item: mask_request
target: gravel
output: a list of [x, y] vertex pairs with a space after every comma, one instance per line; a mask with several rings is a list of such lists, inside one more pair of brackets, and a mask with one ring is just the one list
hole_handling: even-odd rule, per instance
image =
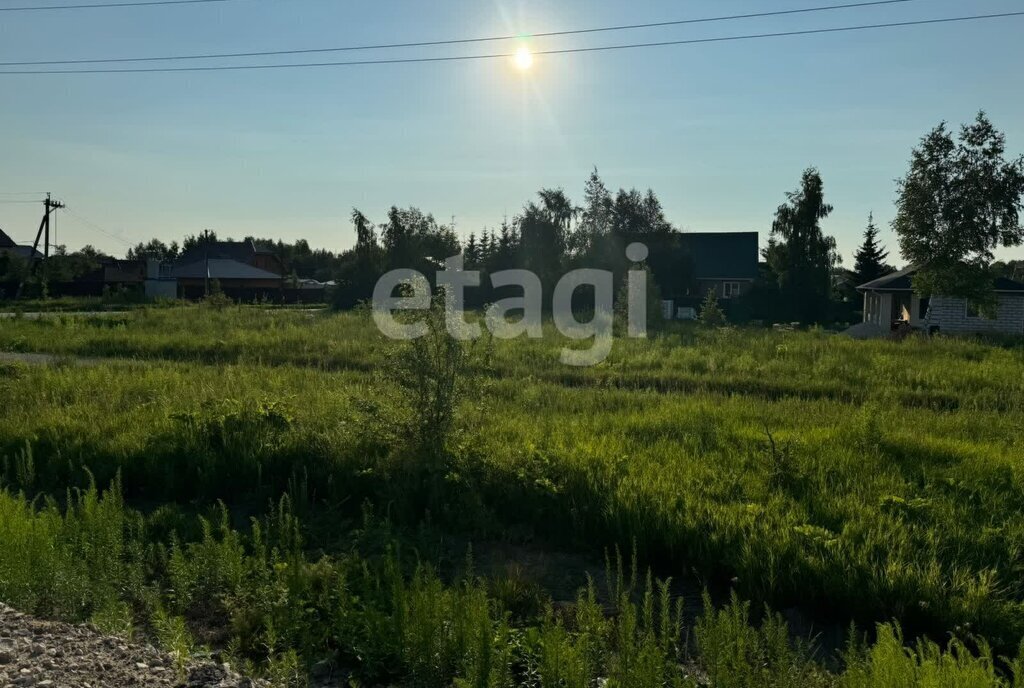
[[0, 688], [161, 688], [264, 688], [270, 684], [238, 676], [228, 665], [209, 662], [190, 664], [183, 675], [179, 674], [170, 656], [150, 646], [129, 643], [122, 639], [103, 635], [89, 627], [39, 620], [0, 604]]

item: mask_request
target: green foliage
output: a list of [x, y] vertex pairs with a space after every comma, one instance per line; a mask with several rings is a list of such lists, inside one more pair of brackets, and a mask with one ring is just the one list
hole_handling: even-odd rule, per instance
[[184, 617], [167, 614], [162, 605], [157, 604], [151, 620], [154, 635], [158, 645], [170, 655], [179, 678], [184, 678], [187, 665], [196, 650], [194, 638], [188, 629]]
[[912, 264], [920, 267], [914, 278], [914, 290], [926, 295], [938, 294], [968, 298], [982, 305], [985, 312], [994, 311], [995, 296], [988, 268], [997, 248], [1017, 246], [1024, 242], [1024, 230], [1019, 221], [1024, 191], [1024, 155], [1007, 162], [1005, 135], [996, 130], [984, 113], [980, 112], [973, 123], [962, 126], [958, 142], [943, 123], [926, 135], [912, 154], [909, 172], [899, 181], [897, 213], [892, 225], [899, 237], [901, 253]]
[[[688, 646], [681, 599], [673, 599], [670, 581], [636, 580], [635, 562], [626, 576], [620, 556], [607, 572], [608, 601], [600, 601], [593, 582], [582, 589], [572, 607], [557, 611], [551, 607], [513, 623], [503, 605], [489, 594], [486, 582], [469, 574], [448, 584], [422, 562], [409, 569], [392, 546], [379, 560], [352, 553], [312, 560], [302, 547], [301, 527], [285, 498], [262, 520], [254, 520], [247, 535], [233, 529], [222, 506], [217, 527], [203, 519], [197, 541], [153, 540], [141, 516], [124, 507], [116, 484], [102, 496], [92, 487], [74, 497], [65, 511], [0, 490], [0, 599], [37, 612], [77, 620], [90, 617], [123, 634], [146, 626], [158, 644], [174, 656], [179, 673], [198, 650], [195, 632], [216, 630], [237, 665], [266, 675], [276, 685], [305, 686], [308, 667], [322, 659], [346, 669], [358, 684], [396, 684], [427, 687], [591, 686], [603, 681], [616, 686], [696, 686], [701, 675], [716, 686], [1007, 686], [984, 642], [975, 653], [956, 639], [944, 650], [924, 640], [908, 651], [896, 626], [880, 625], [875, 645], [850, 645], [846, 673], [835, 677], [810, 659], [809, 649], [791, 641], [785, 624], [770, 612], [757, 624], [737, 596], [719, 610], [705, 594], [705, 611], [694, 624], [695, 655]], [[1012, 671], [1020, 672], [1021, 658], [1004, 660]], [[54, 594], [71, 581], [71, 594]]]
[[704, 300], [701, 305], [700, 312], [698, 317], [701, 324], [707, 327], [721, 327], [727, 323], [726, 317], [720, 306], [714, 290], [708, 290]]
[[126, 541], [126, 535], [140, 530], [139, 517], [125, 512], [120, 496], [119, 486], [115, 485], [103, 498], [93, 487], [83, 491], [73, 490], [67, 494], [67, 508], [63, 513], [54, 499], [45, 499], [40, 507], [21, 496], [0, 491], [0, 589], [0, 597], [20, 608], [44, 615], [60, 614], [81, 621], [96, 617], [108, 620], [119, 612], [118, 606], [125, 591], [140, 594], [141, 553]]
[[449, 452], [459, 430], [459, 410], [471, 394], [477, 392], [489, 362], [490, 341], [487, 337], [467, 342], [451, 336], [447, 328], [444, 300], [438, 296], [425, 314], [426, 335], [394, 346], [390, 350], [383, 373], [387, 382], [394, 385], [383, 406], [370, 406], [381, 422], [374, 426], [375, 431], [390, 429], [389, 436], [394, 445], [406, 445], [414, 460], [422, 464], [429, 475], [447, 471]]
[[740, 602], [734, 592], [730, 603], [720, 610], [714, 608], [706, 593], [704, 599], [705, 613], [697, 622], [695, 630], [696, 641], [701, 657], [701, 664], [708, 676], [712, 685], [724, 688], [749, 688], [830, 685], [830, 678], [808, 658], [802, 649], [794, 647], [790, 642], [786, 625], [781, 617], [767, 613], [758, 627], [751, 623], [749, 602]]
[[200, 302], [202, 306], [214, 309], [222, 310], [236, 305], [231, 298], [224, 294], [220, 286], [219, 280], [214, 279], [210, 281], [209, 292]]
[[792, 319], [808, 324], [819, 323], [826, 320], [832, 287], [832, 276], [836, 265], [839, 261], [835, 239], [823, 233], [819, 223], [831, 214], [833, 207], [824, 201], [823, 181], [815, 168], [809, 168], [803, 172], [800, 189], [786, 194], [788, 202], [778, 208], [772, 227], [771, 238], [765, 253], [769, 266], [778, 278], [782, 300], [789, 305]]
[[878, 230], [873, 219], [873, 214], [869, 214], [868, 223], [864, 233], [864, 241], [855, 254], [854, 276], [855, 284], [859, 286], [883, 276], [895, 270], [885, 262], [889, 255], [878, 241]]
[[[598, 548], [635, 540], [643, 558], [709, 582], [736, 579], [737, 593], [759, 607], [827, 609], [866, 627], [881, 619], [899, 619], [909, 635], [979, 634], [1001, 654], [1011, 654], [1024, 632], [1020, 578], [1024, 509], [1017, 467], [1023, 459], [1019, 420], [1024, 404], [1022, 348], [946, 338], [929, 342], [857, 342], [820, 333], [698, 328], [670, 323], [655, 338], [618, 341], [606, 365], [571, 371], [556, 363], [561, 342], [548, 324], [546, 340], [495, 343], [491, 368], [473, 384], [487, 384], [489, 413], [480, 413], [470, 393], [455, 418], [474, 434], [454, 433], [430, 512], [431, 524], [475, 539], [501, 537]], [[120, 471], [126, 495], [152, 509], [170, 500], [186, 507], [222, 497], [237, 513], [289, 490], [296, 511], [327, 509], [335, 526], [368, 501], [402, 526], [417, 525], [427, 512], [423, 477], [395, 458], [410, 453], [387, 437], [368, 450], [366, 416], [358, 412], [352, 397], [380, 402], [399, 387], [374, 373], [390, 355], [370, 323], [360, 313], [313, 317], [301, 313], [189, 308], [138, 311], [109, 328], [80, 318], [4, 322], [0, 345], [63, 354], [134, 356], [150, 361], [67, 367], [20, 366], [0, 378], [0, 466], [3, 484], [34, 494], [82, 484], [86, 463], [104, 484]], [[263, 663], [298, 643], [335, 652], [330, 633], [362, 638], [365, 646], [384, 647], [395, 634], [369, 622], [341, 632], [300, 608], [277, 604], [309, 589], [329, 607], [338, 564], [308, 563], [298, 584], [282, 537], [259, 525], [265, 556], [245, 537], [241, 543], [252, 566], [240, 591], [189, 559], [189, 548], [226, 571], [237, 571], [238, 544], [223, 532], [221, 514], [203, 511], [210, 531], [165, 505], [147, 518], [147, 529], [166, 551], [159, 570], [181, 572], [163, 601], [169, 612], [201, 626], [202, 595], [209, 595], [209, 619], [236, 629], [241, 655]], [[56, 548], [25, 545], [26, 555], [3, 559], [10, 599], [42, 611], [79, 599], [77, 618], [118, 618], [120, 594], [69, 594], [92, 584], [73, 575], [18, 574], [21, 560], [74, 560], [64, 543]], [[547, 603], [545, 595], [514, 579], [485, 584], [510, 617], [510, 642], [523, 644], [517, 628]], [[17, 510], [4, 505], [1, 542], [35, 542], [17, 531]], [[308, 541], [311, 549], [337, 547], [335, 530]], [[137, 563], [121, 587], [136, 590], [147, 566]], [[148, 558], [131, 539], [122, 546], [129, 563]], [[385, 668], [395, 655], [358, 650]], [[152, 609], [140, 592], [131, 609]], [[364, 580], [345, 565], [345, 581]], [[150, 622], [136, 613], [136, 630]]]
[[877, 627], [875, 644], [865, 648], [852, 643], [845, 657], [848, 667], [839, 684], [844, 688], [924, 688], [935, 686], [954, 688], [1008, 688], [1019, 685], [1020, 675], [1014, 671], [1012, 681], [1005, 680], [996, 670], [996, 664], [987, 645], [983, 641], [977, 651], [973, 653], [963, 641], [953, 638], [944, 650], [929, 640], [920, 640], [911, 648], [906, 647], [900, 629], [890, 624], [882, 624]]

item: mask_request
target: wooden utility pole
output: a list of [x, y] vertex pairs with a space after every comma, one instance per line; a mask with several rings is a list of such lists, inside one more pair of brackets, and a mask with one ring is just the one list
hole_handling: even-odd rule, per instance
[[44, 238], [44, 259], [49, 258], [50, 250], [50, 241], [51, 215], [54, 210], [66, 207], [63, 203], [51, 200], [51, 194], [47, 192], [47, 196], [44, 202], [44, 215], [41, 221], [33, 246], [33, 258], [38, 248], [40, 238]]
[[[57, 201], [53, 201], [49, 192], [44, 202], [44, 214], [41, 220], [32, 248], [30, 256], [30, 274], [34, 275], [40, 261], [37, 258], [38, 250], [41, 238], [44, 244], [43, 261], [49, 258], [50, 252], [50, 240], [51, 216], [54, 211], [65, 207], [64, 203]], [[24, 279], [19, 285], [16, 296], [16, 298], [20, 298], [24, 285]]]

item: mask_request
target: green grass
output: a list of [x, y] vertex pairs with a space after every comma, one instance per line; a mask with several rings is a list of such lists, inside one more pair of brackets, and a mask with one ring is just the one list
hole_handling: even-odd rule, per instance
[[[715, 608], [708, 597], [692, 628], [685, 625], [682, 600], [673, 600], [670, 581], [638, 581], [635, 572], [623, 573], [622, 559], [608, 573], [607, 605], [600, 603], [593, 583], [581, 589], [573, 605], [556, 609], [548, 603], [532, 620], [516, 623], [500, 599], [491, 595], [487, 582], [468, 571], [450, 583], [443, 582], [430, 566], [403, 558], [389, 539], [382, 555], [368, 558], [355, 553], [310, 558], [302, 543], [302, 528], [287, 497], [244, 533], [233, 528], [225, 508], [199, 521], [195, 539], [183, 540], [167, 528], [167, 512], [145, 516], [124, 507], [117, 482], [102, 496], [94, 487], [69, 495], [65, 505], [31, 503], [22, 495], [0, 490], [0, 598], [32, 612], [91, 622], [106, 631], [131, 637], [138, 622], [178, 661], [179, 671], [202, 644], [189, 628], [211, 631], [234, 666], [270, 677], [276, 686], [305, 686], [307, 661], [318, 660], [330, 670], [347, 674], [350, 685], [463, 686], [589, 687], [604, 681], [613, 686], [741, 687], [838, 686], [1018, 686], [1024, 659], [1008, 660], [1005, 680], [986, 645], [977, 654], [955, 640], [944, 650], [926, 640], [906, 651], [898, 627], [879, 625], [875, 644], [849, 646], [844, 674], [829, 673], [813, 660], [807, 647], [791, 641], [783, 619], [768, 613], [756, 624], [749, 605], [734, 598], [722, 608]], [[180, 515], [176, 525], [189, 529]]]
[[[286, 491], [316, 510], [333, 503], [350, 516], [367, 502], [402, 526], [414, 529], [427, 513], [434, 526], [470, 538], [510, 538], [550, 546], [591, 549], [631, 545], [657, 572], [782, 609], [795, 606], [826, 624], [858, 623], [864, 629], [895, 618], [908, 635], [985, 637], [998, 654], [1013, 654], [1024, 633], [1024, 432], [1024, 349], [960, 340], [856, 342], [822, 333], [673, 329], [647, 341], [618, 341], [608, 362], [578, 370], [558, 363], [558, 349], [568, 344], [549, 327], [545, 340], [497, 342], [485, 391], [467, 403], [462, 415], [469, 431], [460, 435], [440, 490], [426, 496], [408, 462], [376, 437], [364, 406], [388, 398], [383, 370], [390, 350], [366, 316], [193, 307], [140, 310], [114, 322], [68, 317], [42, 322], [16, 320], [0, 323], [0, 350], [129, 359], [99, 366], [0, 367], [0, 452], [8, 485], [62, 495], [67, 485], [81, 485], [84, 466], [104, 485], [119, 474], [126, 500], [147, 510], [168, 502], [203, 505], [220, 498], [243, 512]], [[848, 685], [918, 685], [886, 682], [879, 666], [891, 665], [896, 674], [981, 676], [999, 663], [955, 646], [945, 655], [929, 644], [910, 656], [885, 649], [902, 643], [881, 633], [877, 644], [849, 656]], [[336, 549], [320, 528], [306, 547]], [[792, 665], [778, 676], [809, 670], [802, 660], [778, 660]], [[746, 685], [723, 669], [716, 685]], [[764, 642], [777, 656], [782, 647], [766, 636]]]

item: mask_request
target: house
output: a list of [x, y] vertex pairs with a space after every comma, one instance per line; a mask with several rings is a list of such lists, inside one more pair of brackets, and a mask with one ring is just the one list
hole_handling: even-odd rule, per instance
[[177, 281], [179, 295], [188, 298], [199, 298], [207, 294], [211, 283], [215, 281], [223, 293], [233, 298], [244, 300], [275, 297], [280, 294], [284, 284], [282, 263], [275, 254], [257, 249], [252, 241], [215, 241], [196, 246], [183, 253], [175, 262], [170, 271], [170, 277]]
[[648, 245], [651, 255], [649, 262], [663, 294], [662, 310], [667, 319], [692, 319], [696, 317], [699, 306], [709, 291], [727, 302], [748, 293], [752, 289], [759, 272], [758, 232], [691, 232], [668, 235], [659, 239], [652, 239], [639, 235], [634, 239]]
[[181, 254], [175, 262], [175, 266], [183, 266], [197, 263], [210, 259], [232, 261], [248, 265], [279, 276], [283, 275], [284, 267], [277, 255], [272, 252], [258, 249], [251, 240], [244, 241], [214, 241], [200, 244], [189, 249]]
[[1024, 284], [1002, 277], [993, 280], [998, 303], [996, 317], [988, 318], [982, 315], [977, 307], [967, 299], [935, 295], [929, 298], [920, 296], [913, 291], [912, 278], [918, 269], [910, 267], [879, 278], [858, 287], [864, 298], [863, 321], [888, 329], [903, 323], [915, 328], [925, 329], [929, 331], [955, 334], [994, 333], [1024, 335]]
[[31, 246], [19, 245], [0, 228], [0, 255], [14, 255], [25, 259], [38, 258], [42, 258], [43, 254]]
[[712, 290], [719, 299], [732, 299], [747, 293], [753, 286], [759, 272], [758, 232], [695, 232], [680, 234], [681, 248], [692, 262], [693, 278], [696, 284], [697, 296], [702, 297]]

